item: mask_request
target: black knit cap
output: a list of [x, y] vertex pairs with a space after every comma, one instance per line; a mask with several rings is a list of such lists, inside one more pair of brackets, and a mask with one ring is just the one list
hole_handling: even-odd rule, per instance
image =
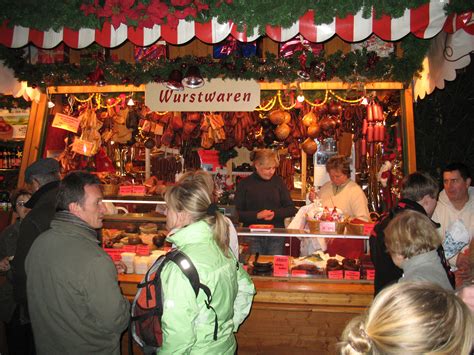
[[52, 173], [56, 173], [60, 171], [59, 163], [56, 159], [50, 158], [44, 158], [35, 162], [28, 167], [25, 172], [25, 180], [28, 184], [32, 182], [34, 176], [41, 175], [46, 175]]

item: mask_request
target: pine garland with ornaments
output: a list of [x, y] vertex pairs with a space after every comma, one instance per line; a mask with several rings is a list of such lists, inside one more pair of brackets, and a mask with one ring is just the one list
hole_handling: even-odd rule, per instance
[[[302, 80], [300, 72], [302, 68], [308, 73], [307, 81], [326, 81], [333, 80], [350, 81], [352, 77], [360, 81], [396, 81], [408, 83], [421, 68], [421, 64], [429, 46], [429, 41], [419, 39], [409, 34], [401, 43], [404, 56], [399, 58], [394, 54], [387, 57], [379, 57], [375, 51], [357, 50], [347, 53], [337, 52], [328, 56], [323, 52], [316, 55], [311, 52], [296, 51], [291, 57], [280, 57], [267, 53], [264, 59], [255, 56], [243, 57], [232, 55], [220, 60], [209, 57], [200, 57], [188, 56], [171, 59], [163, 58], [130, 64], [124, 61], [114, 62], [110, 60], [85, 61], [78, 64], [61, 63], [49, 64], [30, 64], [23, 49], [11, 49], [0, 45], [0, 59], [13, 70], [18, 80], [27, 81], [29, 85], [41, 87], [68, 85], [114, 84], [135, 85], [166, 81], [172, 71], [176, 69], [185, 72], [189, 66], [198, 66], [204, 79], [222, 78], [256, 80], [260, 81], [289, 83]], [[304, 54], [305, 58], [304, 62], [299, 58]]]

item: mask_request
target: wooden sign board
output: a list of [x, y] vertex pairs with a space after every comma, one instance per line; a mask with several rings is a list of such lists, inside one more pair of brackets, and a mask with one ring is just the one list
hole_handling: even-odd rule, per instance
[[151, 110], [160, 112], [165, 111], [209, 111], [214, 112], [225, 111], [229, 112], [252, 111], [260, 104], [260, 86], [257, 81], [249, 80], [213, 79], [207, 82], [200, 88], [192, 89], [186, 88], [182, 91], [172, 90], [160, 83], [150, 83], [145, 86], [145, 103]]

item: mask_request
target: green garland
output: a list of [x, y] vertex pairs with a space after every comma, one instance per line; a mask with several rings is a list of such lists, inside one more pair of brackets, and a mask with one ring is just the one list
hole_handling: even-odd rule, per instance
[[[404, 0], [390, 1], [368, 0], [298, 0], [213, 0], [183, 1], [187, 5], [176, 6], [176, 0], [162, 0], [161, 2], [166, 8], [166, 15], [162, 14], [162, 20], [166, 23], [172, 14], [176, 14], [180, 11], [193, 9], [192, 15], [188, 14], [187, 19], [193, 19], [198, 22], [206, 22], [212, 17], [216, 17], [221, 24], [230, 20], [237, 24], [239, 29], [243, 29], [244, 23], [251, 32], [255, 26], [259, 26], [260, 31], [264, 31], [266, 25], [279, 25], [285, 27], [289, 26], [310, 9], [315, 11], [315, 24], [330, 23], [335, 16], [342, 18], [362, 10], [365, 17], [370, 16], [373, 7], [378, 17], [384, 14], [394, 17], [400, 17], [407, 8], [415, 8], [430, 1], [428, 0]], [[17, 0], [13, 5], [11, 0], [0, 0], [0, 23], [7, 22], [10, 26], [19, 25], [40, 30], [57, 29], [66, 27], [76, 30], [80, 28], [100, 28], [105, 21], [111, 22], [120, 11], [116, 10], [111, 16], [104, 13], [103, 9], [112, 4], [112, 0], [49, 0], [45, 1]], [[472, 0], [452, 0], [446, 7], [447, 13], [472, 11], [474, 7]], [[146, 8], [152, 0], [136, 0], [130, 8], [133, 12], [140, 8]], [[138, 26], [143, 19], [143, 15], [138, 21], [134, 16], [126, 18], [127, 25]], [[95, 8], [95, 12], [86, 11], [84, 7]], [[124, 6], [125, 2], [117, 5], [117, 1], [113, 1], [114, 6]], [[205, 5], [206, 9], [200, 9], [196, 4]]]
[[[293, 56], [288, 58], [279, 58], [267, 52], [265, 60], [254, 56], [247, 58], [231, 56], [218, 61], [208, 57], [199, 57], [187, 56], [174, 59], [163, 59], [132, 64], [124, 61], [116, 62], [99, 62], [87, 60], [79, 65], [66, 63], [33, 65], [28, 62], [22, 49], [11, 49], [0, 45], [0, 59], [13, 70], [18, 79], [41, 87], [67, 85], [113, 84], [130, 84], [137, 85], [167, 80], [172, 70], [179, 69], [185, 72], [188, 66], [197, 65], [205, 79], [211, 79], [219, 77], [235, 79], [250, 79], [271, 82], [280, 81], [287, 83], [303, 80], [296, 74], [301, 68], [299, 58], [301, 52], [295, 52]], [[323, 52], [317, 56], [307, 52], [307, 69], [311, 76], [310, 81], [327, 81], [336, 78], [345, 81], [355, 80], [360, 81], [392, 81], [409, 82], [421, 68], [421, 63], [428, 50], [429, 42], [409, 35], [400, 43], [404, 52], [404, 57], [400, 58], [394, 55], [384, 58], [378, 57], [376, 52], [356, 51], [345, 54], [338, 52], [325, 57]]]

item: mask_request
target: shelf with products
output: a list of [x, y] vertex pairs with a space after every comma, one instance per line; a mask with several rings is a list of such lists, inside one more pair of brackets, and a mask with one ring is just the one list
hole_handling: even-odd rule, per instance
[[23, 156], [23, 150], [24, 140], [0, 140], [0, 171], [9, 170], [19, 170], [21, 165], [21, 161]]
[[[165, 244], [166, 230], [166, 216], [162, 213], [164, 208], [164, 201], [158, 196], [107, 196], [102, 200], [107, 210], [103, 220], [103, 226], [101, 232], [101, 240], [104, 248], [112, 258], [121, 258], [121, 253], [126, 252], [136, 252], [138, 256], [142, 254], [147, 255], [153, 250]], [[162, 210], [157, 211], [157, 206], [162, 206]]]

